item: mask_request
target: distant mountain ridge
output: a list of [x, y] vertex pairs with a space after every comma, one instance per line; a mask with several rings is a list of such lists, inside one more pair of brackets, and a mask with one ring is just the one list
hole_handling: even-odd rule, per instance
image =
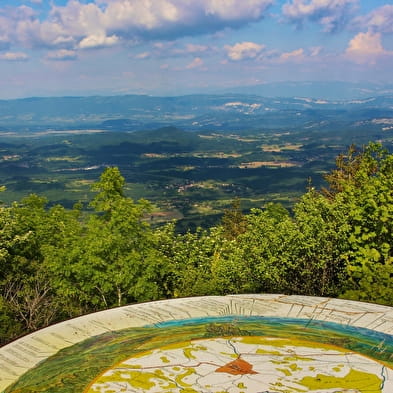
[[356, 83], [336, 81], [324, 82], [318, 82], [311, 81], [307, 82], [279, 82], [267, 83], [249, 86], [242, 86], [228, 89], [221, 91], [241, 94], [252, 94], [267, 97], [302, 97], [327, 100], [351, 100], [362, 99], [374, 96], [389, 95], [393, 94], [393, 84], [386, 84], [368, 83], [362, 82]]
[[108, 131], [134, 131], [140, 129], [153, 129], [170, 126], [191, 130], [202, 130], [259, 128], [307, 127], [315, 123], [329, 124], [339, 122], [348, 124], [393, 118], [393, 89], [391, 94], [346, 100], [332, 100], [308, 97], [299, 95], [287, 98], [273, 97], [264, 97], [259, 95], [235, 93], [179, 96], [175, 97], [159, 97], [142, 95], [74, 97], [40, 97], [10, 100], [0, 100], [0, 133], [19, 130], [32, 131], [52, 129], [78, 129], [95, 128]]

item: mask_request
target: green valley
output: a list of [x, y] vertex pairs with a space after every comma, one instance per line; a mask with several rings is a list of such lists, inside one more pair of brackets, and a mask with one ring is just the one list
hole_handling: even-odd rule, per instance
[[155, 204], [155, 210], [151, 215], [152, 222], [157, 222], [178, 219], [180, 229], [194, 228], [199, 225], [208, 226], [216, 222], [235, 197], [241, 198], [243, 209], [262, 207], [268, 202], [279, 202], [287, 207], [291, 206], [310, 184], [319, 188], [324, 184], [323, 175], [333, 167], [335, 157], [354, 142], [361, 146], [372, 140], [382, 141], [386, 147], [392, 146], [393, 132], [381, 131], [377, 128], [357, 131], [356, 135], [344, 129], [334, 131], [283, 129], [242, 130], [237, 132], [198, 131], [184, 131], [171, 126], [153, 130], [114, 133], [102, 130], [70, 130], [53, 133], [32, 133], [0, 137], [0, 180], [8, 188], [1, 198], [6, 204], [33, 193], [46, 196], [52, 204], [60, 203], [70, 208], [76, 201], [85, 204], [91, 197], [90, 187], [106, 166], [118, 166], [127, 182], [126, 194], [134, 199], [147, 198]]

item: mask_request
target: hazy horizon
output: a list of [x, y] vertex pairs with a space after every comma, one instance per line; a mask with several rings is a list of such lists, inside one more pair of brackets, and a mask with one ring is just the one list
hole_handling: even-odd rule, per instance
[[252, 86], [277, 82], [341, 82], [393, 84], [393, 0], [252, 0], [56, 0], [3, 0], [0, 9], [0, 99], [8, 99], [41, 96], [76, 96], [142, 94], [165, 96], [220, 92], [240, 86]]

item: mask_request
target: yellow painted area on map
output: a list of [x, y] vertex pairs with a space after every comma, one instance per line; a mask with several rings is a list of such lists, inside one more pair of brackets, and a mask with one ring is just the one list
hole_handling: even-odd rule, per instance
[[273, 364], [282, 365], [288, 364], [290, 362], [278, 360], [271, 360], [269, 361]]
[[376, 376], [376, 375], [352, 369], [351, 369], [347, 375], [343, 377], [339, 377], [328, 375], [319, 374], [315, 377], [308, 376], [299, 381], [298, 383], [312, 390], [325, 389], [325, 390], [332, 389], [352, 389], [358, 391], [361, 393], [381, 393], [381, 379]]
[[172, 389], [176, 387], [175, 383], [171, 380], [164, 374], [162, 370], [156, 370], [155, 373], [159, 379], [160, 385], [161, 388], [166, 390], [168, 389]]
[[[298, 393], [326, 391], [338, 393], [353, 391], [360, 393], [388, 393], [382, 387], [381, 366], [370, 361], [370, 370], [365, 365], [369, 360], [364, 357], [359, 360], [359, 355], [349, 350], [332, 345], [294, 339], [253, 336], [192, 340], [166, 345], [152, 351], [147, 351], [137, 356], [138, 360], [129, 359], [116, 365], [117, 369], [113, 369], [98, 377], [84, 393], [116, 393], [128, 388], [146, 392], [168, 392], [197, 393], [203, 388], [213, 393], [226, 392], [223, 388], [237, 387], [239, 393], [249, 391], [258, 391], [260, 384], [281, 393]], [[226, 377], [220, 376], [220, 386], [216, 386], [218, 374], [228, 364], [233, 364], [233, 356], [248, 362], [255, 373], [252, 377], [229, 372]], [[126, 362], [138, 362], [131, 365]], [[233, 353], [229, 350], [233, 347]]]
[[292, 372], [290, 370], [282, 368], [277, 368], [276, 370], [281, 372], [285, 374], [287, 376], [291, 376], [292, 374]]
[[199, 393], [198, 391], [192, 388], [185, 388], [180, 391], [183, 393]]
[[300, 367], [295, 363], [292, 364], [290, 364], [289, 367], [292, 371], [300, 371], [303, 369]]
[[236, 353], [234, 353], [220, 352], [220, 354], [226, 356], [226, 357], [230, 357], [235, 359], [239, 357], [238, 356]]
[[[183, 352], [186, 358], [189, 359], [196, 359], [196, 357], [191, 353], [194, 351], [206, 351], [207, 349], [206, 347], [198, 345], [194, 346], [191, 346], [184, 349], [183, 348]], [[166, 346], [165, 349], [167, 348]]]
[[133, 388], [137, 388], [147, 390], [157, 387], [157, 382], [162, 389], [171, 389], [176, 388], [176, 384], [167, 378], [161, 370], [156, 370], [153, 372], [141, 372], [130, 370], [118, 370], [107, 375], [103, 375], [98, 379], [99, 384], [93, 386], [86, 392], [91, 393], [102, 393], [102, 387], [105, 386], [105, 393], [119, 392], [117, 389], [112, 390], [110, 386], [115, 380], [117, 385], [120, 381], [126, 383]]
[[[99, 381], [101, 386], [107, 383], [109, 386], [113, 381], [120, 382], [125, 382], [134, 388], [138, 388], [148, 390], [156, 386], [156, 382], [151, 380], [157, 377], [155, 373], [144, 372], [142, 373], [135, 371], [130, 370], [126, 372], [127, 378], [124, 371], [116, 371], [109, 374], [111, 375], [104, 375], [100, 377]], [[98, 385], [92, 387], [89, 391], [89, 393], [98, 392], [96, 393], [102, 392]]]
[[132, 356], [134, 358], [139, 358], [150, 355], [153, 353], [153, 350], [147, 350], [149, 351], [145, 351], [137, 353]]
[[280, 356], [283, 354], [278, 351], [262, 349], [263, 348], [260, 348], [256, 350], [256, 353], [258, 354], [262, 354], [273, 355]]
[[344, 353], [349, 351], [339, 347], [329, 344], [321, 343], [319, 342], [307, 341], [295, 338], [288, 339], [284, 338], [275, 338], [259, 336], [246, 336], [241, 338], [239, 341], [245, 344], [255, 344], [273, 346], [273, 347], [282, 348], [290, 346], [300, 346], [308, 348], [321, 349], [326, 349], [333, 350]]
[[[191, 388], [192, 385], [189, 384], [183, 381], [186, 377], [196, 373], [194, 372], [196, 372], [194, 368], [188, 368], [184, 373], [177, 375], [175, 379], [177, 384], [183, 388], [187, 388], [189, 388], [187, 389], [193, 392], [195, 391], [193, 390], [188, 389]], [[184, 391], [183, 389], [181, 390]]]
[[135, 364], [134, 364], [127, 365], [127, 368], [134, 369], [141, 369], [142, 367], [141, 365]]
[[170, 350], [179, 349], [188, 348], [191, 344], [191, 342], [189, 341], [182, 341], [184, 342], [173, 343], [173, 344], [166, 345], [163, 347], [159, 349], [163, 350]]
[[[284, 357], [284, 360], [288, 362], [299, 361], [314, 361], [314, 359], [310, 357], [305, 357], [299, 356], [295, 355], [297, 356]], [[335, 347], [334, 349], [336, 349]]]

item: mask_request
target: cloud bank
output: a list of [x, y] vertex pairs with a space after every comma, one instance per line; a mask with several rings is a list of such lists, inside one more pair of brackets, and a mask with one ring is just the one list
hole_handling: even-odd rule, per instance
[[274, 0], [199, 0], [97, 0], [88, 4], [75, 0], [71, 0], [64, 6], [52, 5], [48, 15], [43, 20], [33, 8], [24, 5], [19, 7], [9, 7], [0, 9], [0, 45], [18, 45], [28, 48], [35, 48], [40, 47], [56, 49], [88, 49], [118, 45], [121, 41], [132, 42], [156, 39], [173, 39], [181, 37], [215, 32], [225, 28], [237, 28], [262, 19]]
[[6, 52], [0, 54], [0, 60], [7, 61], [25, 61], [29, 59], [28, 55], [22, 52]]
[[359, 0], [293, 0], [283, 5], [282, 10], [284, 17], [289, 21], [301, 27], [304, 23], [309, 21], [318, 23], [322, 26], [324, 31], [329, 32], [340, 30], [347, 24], [349, 19], [356, 9]]
[[359, 17], [355, 19], [354, 24], [357, 27], [363, 28], [366, 27], [371, 31], [375, 33], [377, 32], [382, 33], [393, 33], [393, 5], [385, 5], [374, 10], [365, 16]]
[[346, 55], [352, 60], [358, 63], [364, 63], [375, 64], [378, 58], [385, 56], [392, 56], [393, 52], [385, 50], [382, 44], [381, 39], [381, 33], [366, 32], [357, 34], [350, 42], [346, 50]]
[[228, 56], [231, 60], [236, 61], [246, 59], [253, 59], [257, 57], [261, 53], [265, 47], [265, 45], [258, 44], [253, 42], [241, 42], [243, 43], [238, 43], [232, 46], [227, 45], [225, 47]]

